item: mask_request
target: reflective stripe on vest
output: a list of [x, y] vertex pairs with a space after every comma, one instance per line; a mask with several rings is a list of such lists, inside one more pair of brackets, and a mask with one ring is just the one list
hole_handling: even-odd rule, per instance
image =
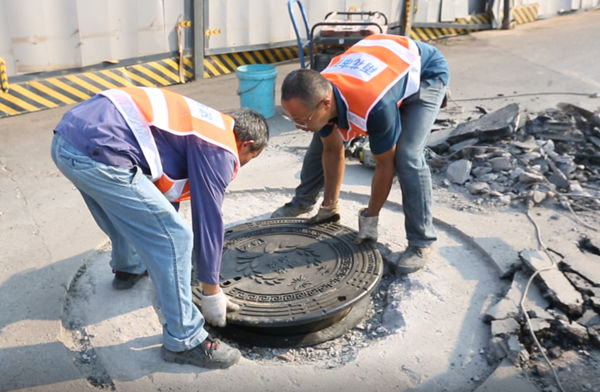
[[159, 152], [150, 129], [150, 124], [160, 130], [180, 136], [193, 135], [211, 144], [229, 151], [236, 158], [236, 165], [232, 178], [236, 176], [240, 165], [235, 136], [233, 129], [234, 121], [231, 117], [181, 95], [163, 89], [149, 88], [128, 87], [108, 90], [100, 93], [111, 101], [123, 116], [139, 144], [149, 166], [151, 174], [150, 178], [169, 201], [176, 202], [190, 199], [189, 184], [188, 179], [172, 179], [164, 173]]
[[398, 102], [399, 106], [403, 99], [418, 91], [420, 83], [420, 75], [421, 61], [418, 49], [414, 41], [406, 37], [379, 34], [371, 35], [355, 44], [343, 53], [335, 57], [320, 74], [335, 85], [347, 107], [348, 130], [339, 130], [342, 137], [346, 141], [360, 135], [367, 135], [367, 119], [372, 109], [390, 89], [404, 77], [408, 77], [405, 92]]

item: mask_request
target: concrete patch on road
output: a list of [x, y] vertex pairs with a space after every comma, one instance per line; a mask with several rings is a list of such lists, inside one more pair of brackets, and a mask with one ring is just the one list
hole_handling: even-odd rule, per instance
[[[275, 349], [248, 347], [231, 341], [242, 349], [244, 357], [240, 363], [227, 371], [228, 383], [243, 384], [249, 373], [271, 374], [256, 383], [250, 391], [276, 386], [284, 390], [308, 390], [310, 386], [339, 384], [344, 389], [384, 388], [390, 385], [422, 391], [449, 389], [456, 390], [466, 385], [475, 388], [493, 371], [495, 365], [488, 363], [483, 353], [489, 338], [489, 328], [479, 317], [502, 289], [493, 266], [488, 264], [478, 248], [448, 225], [438, 228], [439, 241], [431, 261], [422, 271], [402, 278], [386, 275], [372, 296], [372, 304], [364, 321], [340, 338], [311, 347], [292, 349]], [[162, 327], [151, 281], [144, 278], [129, 292], [112, 291], [110, 282], [112, 278], [108, 264], [109, 252], [104, 252], [90, 263], [81, 282], [87, 285], [89, 295], [71, 299], [80, 302], [79, 307], [84, 313], [81, 323], [101, 364], [118, 389], [135, 381], [137, 387], [143, 386], [154, 389], [194, 382], [201, 373], [204, 387], [218, 387], [222, 381], [222, 371], [210, 372], [198, 368], [163, 363], [158, 353], [161, 342]], [[224, 218], [228, 227], [267, 216], [272, 210], [289, 199], [290, 190], [284, 190], [236, 191], [227, 195], [224, 207]], [[406, 246], [401, 207], [393, 202], [387, 204], [381, 217], [380, 244], [391, 252], [399, 252]], [[356, 229], [356, 212], [368, 197], [344, 192], [342, 196], [342, 224]], [[360, 378], [360, 374], [371, 374], [368, 380]], [[185, 217], [189, 212], [184, 205], [181, 212]]]

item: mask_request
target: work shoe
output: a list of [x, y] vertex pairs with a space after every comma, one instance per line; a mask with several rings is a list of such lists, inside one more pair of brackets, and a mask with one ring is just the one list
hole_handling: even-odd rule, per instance
[[422, 247], [408, 246], [407, 248], [400, 256], [397, 260], [393, 262], [393, 266], [396, 275], [402, 275], [412, 273], [424, 267], [432, 251], [432, 247]]
[[271, 218], [292, 217], [296, 217], [302, 214], [310, 212], [313, 208], [313, 206], [305, 207], [301, 207], [296, 205], [291, 202], [288, 202], [274, 211], [271, 215]]
[[134, 274], [126, 272], [113, 270], [113, 272], [115, 275], [112, 284], [113, 288], [117, 290], [124, 290], [132, 288], [141, 278], [148, 275], [147, 271], [141, 274]]
[[181, 364], [188, 364], [200, 367], [214, 369], [220, 369], [227, 368], [238, 362], [241, 356], [240, 351], [216, 339], [209, 336], [198, 346], [186, 351], [178, 352], [171, 351], [162, 346], [161, 351], [161, 357], [166, 361]]

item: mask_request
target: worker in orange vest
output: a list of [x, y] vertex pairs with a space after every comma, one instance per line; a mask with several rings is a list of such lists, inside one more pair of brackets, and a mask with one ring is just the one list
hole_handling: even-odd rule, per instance
[[338, 201], [344, 170], [344, 142], [358, 136], [367, 136], [375, 162], [369, 205], [359, 211], [359, 230], [356, 243], [366, 240], [376, 241], [379, 213], [390, 192], [395, 171], [401, 186], [408, 248], [394, 257], [392, 266], [398, 274], [412, 273], [425, 265], [436, 237], [432, 221], [432, 188], [430, 171], [424, 156], [424, 149], [449, 83], [449, 71], [447, 63], [440, 51], [431, 45], [400, 36], [380, 34], [366, 37], [332, 60], [328, 66], [319, 73], [312, 70], [296, 70], [287, 75], [283, 82], [281, 102], [284, 113], [298, 128], [316, 133], [309, 147], [303, 162], [301, 181], [292, 200], [274, 212], [271, 217], [297, 216], [310, 211], [319, 193], [323, 189], [323, 201], [317, 214], [308, 220], [313, 223], [341, 220]]
[[[236, 363], [241, 355], [239, 351], [211, 337], [204, 328], [204, 321], [220, 326], [225, 326], [227, 310], [240, 308], [228, 299], [219, 286], [219, 281], [224, 235], [224, 227], [221, 210], [226, 187], [236, 175], [240, 167], [259, 155], [266, 145], [269, 135], [266, 120], [261, 114], [245, 109], [228, 115], [166, 89], [130, 87], [104, 91], [68, 111], [54, 130], [52, 157], [58, 168], [78, 189], [98, 225], [109, 237], [112, 243], [111, 266], [114, 272], [113, 287], [117, 289], [129, 289], [142, 277], [149, 274], [156, 290], [159, 306], [164, 316], [162, 357], [168, 361], [210, 368], [226, 368]], [[196, 256], [198, 280], [202, 282], [201, 313], [193, 303], [191, 289], [192, 251]], [[178, 213], [179, 201], [191, 200], [192, 229]]]

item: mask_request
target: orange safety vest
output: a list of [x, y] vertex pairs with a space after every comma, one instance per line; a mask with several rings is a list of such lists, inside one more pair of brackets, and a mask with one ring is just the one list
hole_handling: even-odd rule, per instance
[[413, 40], [406, 37], [382, 34], [376, 34], [367, 37], [358, 42], [343, 53], [333, 58], [328, 66], [320, 74], [335, 85], [347, 107], [347, 118], [349, 126], [347, 130], [337, 128], [345, 142], [360, 135], [368, 135], [367, 126], [367, 119], [372, 109], [390, 89], [403, 77], [408, 77], [405, 92], [398, 102], [399, 107], [403, 99], [418, 91], [420, 83], [421, 60], [418, 48]]
[[176, 202], [190, 199], [189, 179], [173, 179], [164, 173], [159, 152], [150, 129], [150, 124], [163, 131], [180, 136], [193, 135], [213, 145], [220, 147], [233, 154], [236, 160], [236, 165], [233, 177], [237, 174], [240, 164], [235, 135], [233, 131], [234, 121], [232, 117], [179, 94], [164, 89], [154, 88], [129, 87], [107, 90], [99, 93], [111, 100], [122, 115], [133, 133], [141, 148], [143, 154], [150, 167], [151, 179], [169, 201]]

